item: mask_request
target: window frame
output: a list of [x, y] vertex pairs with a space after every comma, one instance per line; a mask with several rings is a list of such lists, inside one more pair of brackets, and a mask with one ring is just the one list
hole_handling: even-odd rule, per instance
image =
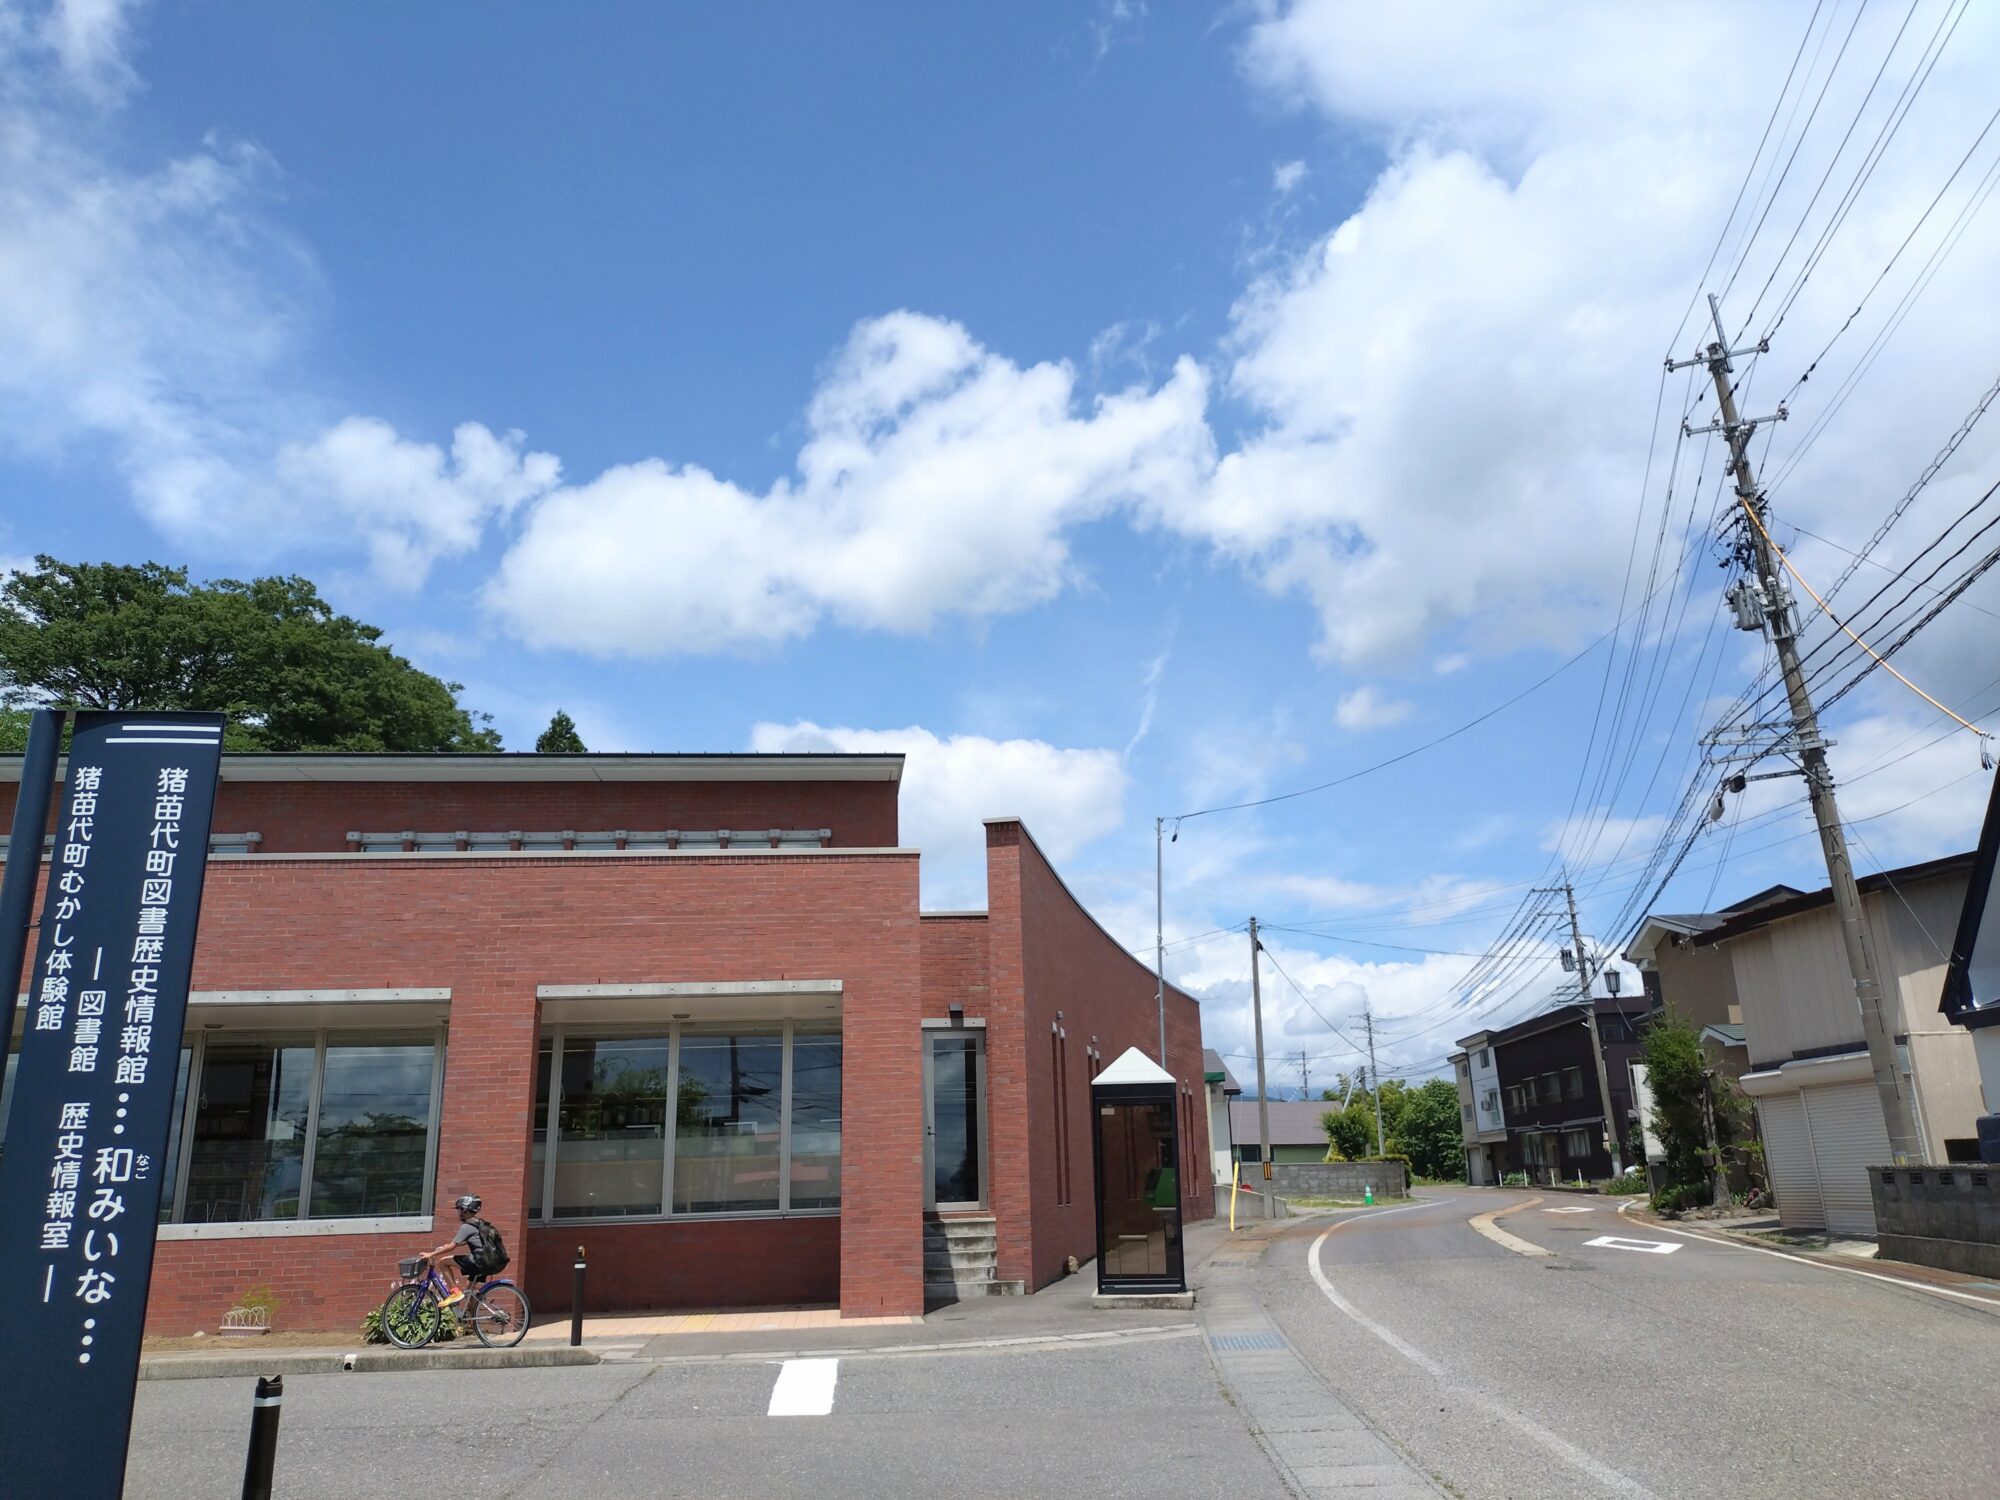
[[[310, 1212], [329, 1035], [337, 1039], [402, 1034], [413, 1038], [427, 1032], [433, 1049], [420, 1211], [413, 1217], [434, 1216], [437, 1169], [441, 1130], [442, 1085], [449, 1024], [441, 1020], [427, 1025], [306, 1027], [202, 1028], [184, 1041], [191, 1053], [186, 1097], [181, 1102], [174, 1181], [164, 1189], [172, 1194], [171, 1214], [159, 1221], [161, 1227], [202, 1227], [218, 1224], [273, 1226], [339, 1224], [384, 1217], [379, 1215], [345, 1215], [315, 1218]], [[290, 1218], [266, 1218], [239, 1220], [188, 1220], [182, 1217], [187, 1202], [187, 1182], [192, 1163], [198, 1103], [210, 1040], [225, 1044], [235, 1039], [288, 1036], [313, 1037], [313, 1062], [307, 1115], [300, 1161], [299, 1212]]]
[[[842, 1036], [842, 1093], [845, 1097], [845, 1027], [821, 1021], [747, 1017], [737, 1021], [570, 1023], [560, 1021], [544, 1025], [537, 1042], [550, 1044], [552, 1060], [548, 1103], [540, 1125], [547, 1143], [541, 1168], [540, 1212], [525, 1221], [535, 1227], [591, 1225], [723, 1222], [840, 1216], [843, 1207], [791, 1208], [791, 1183], [794, 1041], [803, 1026], [804, 1034]], [[662, 1036], [662, 1025], [668, 1045], [667, 1126], [663, 1131], [661, 1212], [654, 1214], [588, 1216], [555, 1214], [555, 1178], [561, 1141], [558, 1125], [562, 1100], [561, 1058], [569, 1035], [605, 1041]], [[674, 1207], [674, 1186], [678, 1139], [678, 1103], [683, 1035], [768, 1034], [775, 1027], [781, 1039], [778, 1174], [778, 1208], [710, 1212], [677, 1212]], [[842, 1154], [846, 1148], [845, 1117], [842, 1113]]]

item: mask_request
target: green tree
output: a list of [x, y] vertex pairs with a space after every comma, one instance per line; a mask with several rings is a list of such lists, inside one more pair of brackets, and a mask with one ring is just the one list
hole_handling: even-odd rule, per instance
[[229, 715], [228, 747], [259, 750], [475, 751], [501, 748], [488, 716], [470, 712], [456, 698], [462, 686], [427, 674], [379, 643], [381, 630], [334, 611], [304, 577], [282, 576], [192, 584], [186, 569], [161, 565], [73, 564], [38, 555], [34, 572], [15, 572], [0, 589], [0, 696], [10, 708], [48, 702], [89, 708], [217, 711]]
[[1653, 1105], [1653, 1126], [1664, 1151], [1665, 1188], [1698, 1198], [1709, 1192], [1710, 1139], [1706, 1115], [1707, 1068], [1698, 1033], [1687, 1019], [1670, 1012], [1658, 1018], [1646, 1032], [1642, 1048]]
[[1456, 1086], [1448, 1080], [1433, 1078], [1407, 1094], [1389, 1150], [1408, 1156], [1415, 1173], [1436, 1179], [1462, 1179], [1465, 1170], [1460, 1102]]
[[566, 712], [558, 708], [552, 717], [548, 726], [537, 739], [535, 749], [539, 754], [585, 754], [587, 748], [582, 740], [574, 722]]
[[1345, 1109], [1325, 1111], [1320, 1118], [1334, 1155], [1341, 1159], [1352, 1160], [1374, 1154], [1375, 1130], [1372, 1105], [1364, 1096], [1354, 1095]]

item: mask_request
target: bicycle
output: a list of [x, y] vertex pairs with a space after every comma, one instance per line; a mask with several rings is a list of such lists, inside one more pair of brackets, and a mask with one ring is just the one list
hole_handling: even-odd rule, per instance
[[487, 1348], [509, 1348], [521, 1342], [533, 1317], [528, 1299], [513, 1281], [503, 1278], [490, 1278], [467, 1290], [463, 1299], [448, 1309], [443, 1300], [449, 1293], [449, 1284], [434, 1264], [422, 1256], [400, 1259], [397, 1271], [402, 1280], [381, 1306], [380, 1320], [383, 1333], [396, 1348], [421, 1349], [438, 1337], [447, 1316], [455, 1316], [460, 1330], [469, 1328]]

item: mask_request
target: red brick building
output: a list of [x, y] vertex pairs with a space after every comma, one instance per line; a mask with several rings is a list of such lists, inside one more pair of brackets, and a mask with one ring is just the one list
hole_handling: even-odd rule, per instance
[[[1155, 979], [1076, 902], [1018, 819], [987, 823], [987, 910], [927, 915], [919, 910], [919, 851], [898, 846], [899, 756], [324, 755], [225, 756], [215, 816], [149, 1319], [159, 1334], [209, 1328], [251, 1286], [271, 1287], [285, 1327], [347, 1327], [380, 1298], [397, 1258], [448, 1238], [453, 1196], [480, 1192], [532, 1297], [547, 1311], [566, 1306], [573, 1248], [586, 1247], [593, 1310], [837, 1303], [846, 1315], [916, 1313], [954, 1277], [1037, 1289], [1095, 1252], [1088, 1080], [1129, 1046], [1158, 1051]], [[1169, 988], [1166, 1065], [1183, 1088], [1178, 1178], [1188, 1219], [1213, 1212], [1198, 1009]], [[0, 819], [10, 814], [19, 760], [0, 760]]]

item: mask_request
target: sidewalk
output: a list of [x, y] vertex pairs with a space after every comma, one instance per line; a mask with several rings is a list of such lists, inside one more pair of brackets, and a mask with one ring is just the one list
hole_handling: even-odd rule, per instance
[[[843, 1318], [831, 1307], [617, 1314], [586, 1317], [581, 1348], [570, 1348], [567, 1309], [542, 1309], [522, 1344], [511, 1350], [486, 1350], [470, 1340], [416, 1352], [344, 1342], [330, 1333], [324, 1347], [257, 1348], [252, 1344], [218, 1340], [213, 1348], [148, 1353], [141, 1360], [141, 1379], [442, 1368], [517, 1368], [609, 1362], [749, 1359], [766, 1360], [803, 1355], [860, 1355], [986, 1345], [1095, 1342], [1136, 1334], [1195, 1329], [1194, 1316], [1186, 1312], [1093, 1309], [1094, 1267], [1088, 1266], [1030, 1296], [988, 1298], [936, 1306], [922, 1316]], [[1186, 1252], [1189, 1279], [1231, 1238], [1225, 1220], [1188, 1226]]]

